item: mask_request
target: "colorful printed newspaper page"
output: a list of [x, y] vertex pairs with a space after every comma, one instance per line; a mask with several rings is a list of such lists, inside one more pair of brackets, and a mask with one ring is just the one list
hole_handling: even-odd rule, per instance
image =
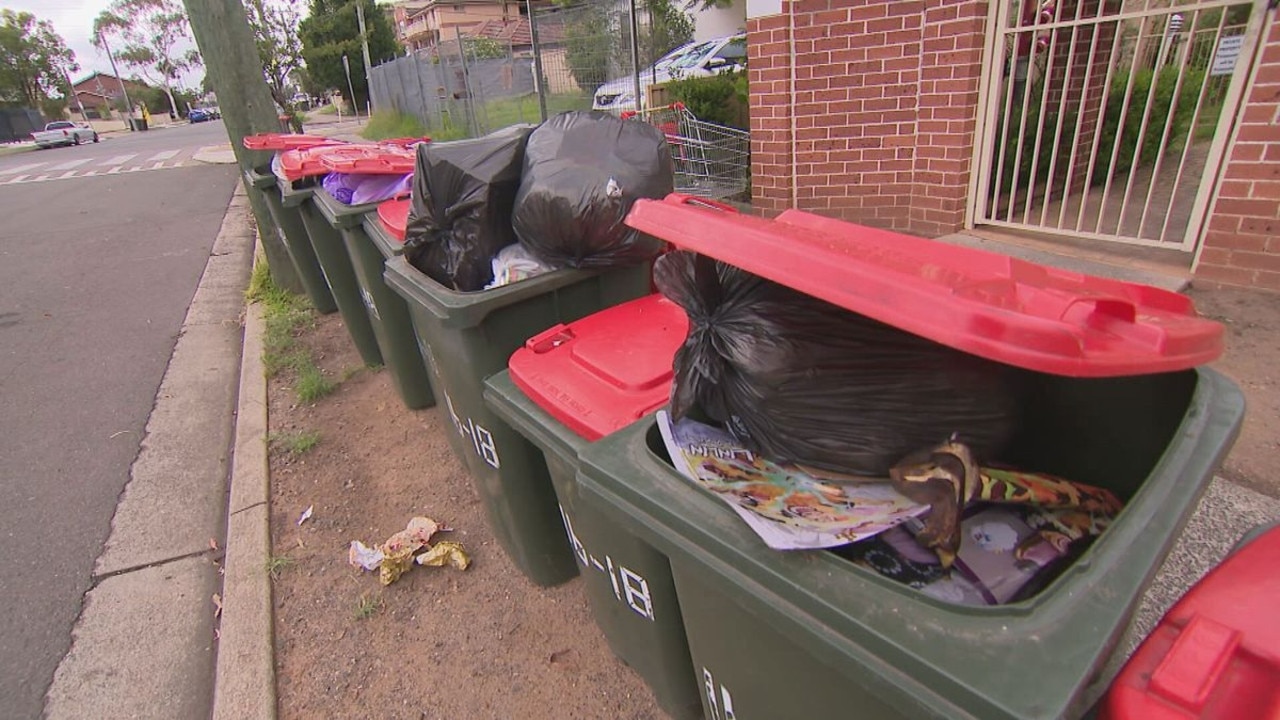
[[907, 519], [926, 513], [929, 507], [914, 503], [892, 489], [888, 482], [835, 483], [819, 480], [795, 467], [778, 465], [747, 450], [726, 432], [686, 418], [674, 423], [667, 412], [659, 411], [656, 418], [675, 469], [731, 506], [770, 548], [781, 550], [826, 548], [843, 545], [878, 534]]

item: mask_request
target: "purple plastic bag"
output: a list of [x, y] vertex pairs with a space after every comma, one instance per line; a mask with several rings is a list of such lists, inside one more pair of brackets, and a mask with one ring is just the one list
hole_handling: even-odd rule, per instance
[[358, 205], [388, 200], [411, 191], [412, 174], [398, 175], [330, 173], [323, 178], [322, 187], [338, 202], [349, 205]]

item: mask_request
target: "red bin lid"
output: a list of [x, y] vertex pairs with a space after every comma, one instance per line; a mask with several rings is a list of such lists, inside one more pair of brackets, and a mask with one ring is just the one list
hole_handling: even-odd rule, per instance
[[281, 172], [287, 180], [294, 181], [307, 177], [327, 174], [329, 170], [321, 163], [320, 153], [340, 146], [327, 146], [289, 150], [280, 153], [280, 162]]
[[321, 146], [344, 144], [343, 141], [318, 136], [301, 134], [262, 133], [250, 136], [246, 136], [243, 140], [244, 147], [251, 150], [282, 151]]
[[1222, 325], [1198, 316], [1190, 299], [1178, 293], [1053, 268], [986, 251], [962, 247], [789, 210], [772, 220], [737, 213], [727, 206], [674, 193], [663, 200], [637, 200], [626, 224], [684, 249], [713, 257], [778, 283], [940, 343], [996, 361], [1041, 372], [1078, 377], [1100, 377], [1145, 374], [1186, 369], [1213, 361], [1223, 352]]
[[1190, 589], [1166, 615], [1121, 670], [1102, 703], [1100, 717], [1109, 720], [1181, 720], [1195, 718], [1274, 718], [1280, 706], [1280, 617], [1274, 606], [1280, 594], [1280, 575], [1274, 571], [1280, 563], [1280, 528], [1274, 528], [1240, 549]]
[[395, 239], [402, 243], [405, 239], [407, 227], [407, 217], [411, 204], [411, 200], [406, 198], [389, 200], [378, 205], [377, 212], [381, 225]]
[[558, 325], [528, 340], [510, 359], [509, 366], [513, 383], [550, 414], [586, 440], [595, 441], [622, 428], [667, 403], [673, 375], [673, 357], [688, 331], [688, 320], [684, 310], [657, 293], [607, 309], [566, 325]]
[[390, 145], [345, 145], [320, 154], [320, 161], [329, 171], [347, 174], [403, 175], [414, 172], [415, 156], [413, 151]]

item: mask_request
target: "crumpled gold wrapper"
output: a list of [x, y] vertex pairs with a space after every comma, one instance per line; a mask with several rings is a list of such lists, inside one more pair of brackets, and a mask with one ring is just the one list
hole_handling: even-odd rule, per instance
[[416, 557], [416, 564], [437, 567], [442, 567], [446, 564], [463, 571], [469, 567], [470, 559], [462, 545], [452, 541], [441, 541], [430, 548], [427, 552]]

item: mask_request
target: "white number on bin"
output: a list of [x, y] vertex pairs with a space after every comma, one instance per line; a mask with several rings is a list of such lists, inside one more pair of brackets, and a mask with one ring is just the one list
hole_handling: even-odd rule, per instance
[[574, 554], [584, 568], [597, 570], [608, 575], [615, 597], [621, 602], [625, 602], [632, 611], [644, 618], [654, 621], [655, 617], [650, 593], [647, 582], [642, 576], [622, 565], [615, 565], [611, 557], [606, 555], [603, 562], [588, 551], [573, 530], [572, 521], [561, 505], [560, 511]]
[[366, 307], [375, 320], [381, 321], [378, 311], [371, 293], [361, 285], [360, 290], [361, 296]]
[[491, 433], [481, 425], [475, 423], [469, 418], [460, 418], [456, 412], [450, 398], [447, 393], [444, 393], [447, 406], [453, 423], [459, 434], [467, 438], [479, 457], [492, 467], [496, 469], [500, 468], [500, 459]]
[[731, 696], [728, 690], [722, 685], [718, 686], [719, 693], [717, 697], [717, 687], [712, 674], [707, 668], [703, 667], [703, 677], [708, 709], [713, 720], [735, 720]]

